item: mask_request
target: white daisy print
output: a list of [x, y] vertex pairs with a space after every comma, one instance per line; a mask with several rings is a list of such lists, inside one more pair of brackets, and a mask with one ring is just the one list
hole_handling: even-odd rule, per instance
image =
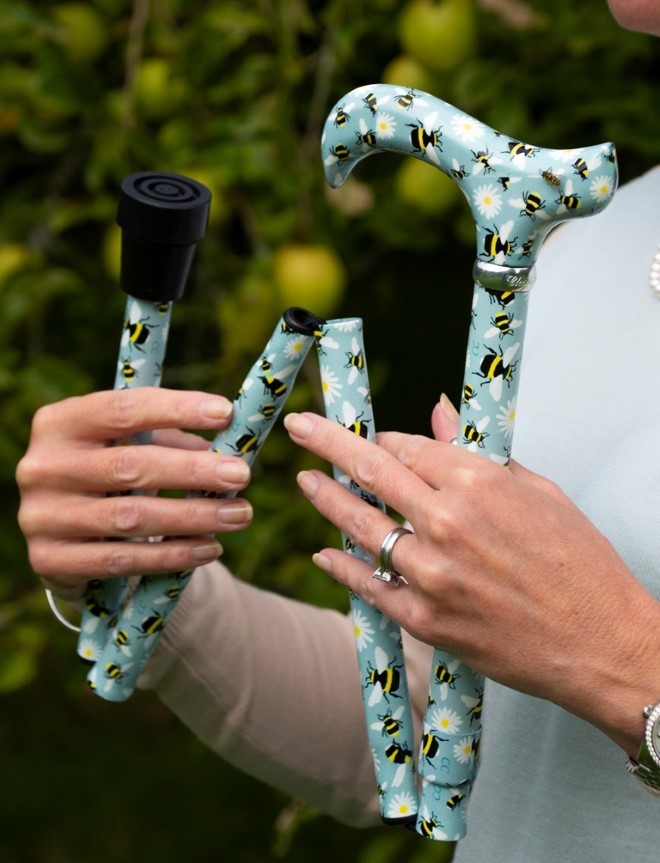
[[85, 661], [93, 662], [96, 661], [100, 653], [99, 647], [93, 639], [82, 639], [78, 649], [78, 655]]
[[563, 163], [575, 161], [580, 153], [580, 149], [562, 149], [560, 150], [553, 150], [549, 155], [551, 162], [556, 161], [565, 162]]
[[472, 738], [466, 736], [453, 746], [453, 755], [457, 762], [461, 764], [465, 764], [471, 761], [474, 757], [474, 753], [472, 743]]
[[397, 124], [395, 118], [391, 115], [382, 111], [378, 111], [375, 117], [375, 125], [374, 130], [377, 138], [387, 140], [392, 138], [396, 131]]
[[440, 731], [453, 734], [457, 733], [462, 723], [462, 719], [459, 714], [449, 708], [440, 708], [434, 711], [431, 717], [432, 727]]
[[353, 626], [357, 649], [360, 652], [367, 648], [373, 642], [374, 630], [368, 619], [359, 609], [353, 610]]
[[611, 176], [606, 175], [602, 175], [593, 179], [590, 185], [590, 196], [597, 202], [601, 202], [606, 200], [612, 196], [613, 192], [613, 180]]
[[480, 140], [484, 134], [484, 128], [482, 124], [468, 115], [464, 114], [456, 114], [451, 119], [452, 130], [463, 143], [474, 143]]
[[500, 212], [502, 205], [502, 198], [495, 185], [489, 184], [478, 187], [473, 193], [473, 199], [481, 215], [489, 219], [493, 218]]
[[329, 405], [334, 403], [336, 399], [340, 397], [343, 386], [339, 381], [337, 374], [325, 365], [321, 365], [321, 384], [325, 403]]
[[497, 418], [498, 427], [503, 433], [505, 437], [510, 438], [513, 434], [516, 412], [516, 396], [508, 401], [505, 405], [501, 405], [498, 411]]
[[284, 348], [284, 354], [287, 359], [296, 359], [305, 351], [306, 345], [302, 340], [296, 339], [292, 339], [287, 342]]
[[387, 812], [387, 817], [392, 818], [402, 818], [416, 813], [416, 803], [412, 795], [407, 792], [400, 792], [394, 796], [388, 805]]

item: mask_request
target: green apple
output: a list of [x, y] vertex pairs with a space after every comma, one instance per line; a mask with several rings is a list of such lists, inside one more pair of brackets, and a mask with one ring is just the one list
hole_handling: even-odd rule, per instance
[[164, 57], [152, 57], [143, 59], [138, 69], [135, 81], [135, 92], [138, 109], [149, 119], [162, 119], [174, 113], [180, 105], [185, 93], [185, 84], [172, 73], [170, 60]]
[[400, 39], [405, 52], [433, 71], [441, 73], [455, 69], [475, 52], [476, 40], [476, 18], [473, 0], [442, 0], [438, 2], [431, 0], [412, 0], [404, 9], [400, 18]]
[[415, 58], [405, 53], [394, 58], [385, 68], [381, 77], [383, 82], [408, 88], [429, 92], [433, 91], [433, 79], [427, 68]]
[[105, 22], [93, 5], [88, 3], [73, 2], [57, 5], [53, 11], [53, 16], [58, 28], [58, 37], [60, 42], [68, 55], [73, 62], [83, 65], [92, 63], [103, 51], [107, 43], [107, 30]]
[[27, 246], [23, 244], [15, 242], [0, 243], [0, 284], [2, 284], [24, 267], [28, 266], [35, 258], [33, 251]]
[[396, 175], [396, 187], [398, 195], [405, 203], [426, 214], [433, 215], [441, 214], [449, 210], [462, 196], [459, 189], [454, 181], [432, 164], [415, 158], [409, 158], [404, 160]]
[[343, 263], [336, 252], [327, 246], [306, 244], [287, 244], [276, 251], [273, 257], [273, 278], [283, 309], [293, 306], [302, 307], [319, 316], [326, 317], [336, 310], [344, 294], [346, 283], [346, 272]]

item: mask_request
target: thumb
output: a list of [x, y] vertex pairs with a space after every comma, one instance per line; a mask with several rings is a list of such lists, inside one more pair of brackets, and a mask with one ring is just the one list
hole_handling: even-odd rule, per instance
[[444, 442], [449, 442], [457, 436], [459, 428], [459, 414], [448, 397], [443, 393], [434, 408], [431, 419], [433, 433], [436, 440]]

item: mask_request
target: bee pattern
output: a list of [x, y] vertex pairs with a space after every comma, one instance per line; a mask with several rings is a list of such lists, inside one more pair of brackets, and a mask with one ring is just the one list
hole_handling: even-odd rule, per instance
[[520, 216], [525, 215], [535, 222], [537, 216], [542, 219], [546, 220], [550, 217], [544, 212], [546, 203], [539, 192], [534, 191], [532, 192], [523, 192], [522, 198], [510, 199], [508, 204], [520, 209]]
[[492, 325], [484, 334], [484, 339], [490, 339], [498, 335], [501, 342], [506, 335], [515, 335], [514, 330], [518, 328], [523, 324], [522, 320], [516, 320], [503, 311], [496, 314], [491, 320]]
[[477, 175], [480, 173], [488, 174], [494, 171], [494, 166], [502, 163], [502, 160], [487, 150], [480, 151], [472, 151], [474, 165], [473, 174]]
[[357, 414], [355, 407], [348, 401], [344, 401], [342, 406], [343, 422], [338, 419], [336, 420], [350, 431], [363, 438], [367, 438], [369, 434], [368, 427], [368, 420], [362, 420], [364, 412]]
[[393, 712], [389, 709], [383, 714], [378, 715], [378, 721], [371, 724], [371, 728], [377, 731], [381, 731], [382, 735], [393, 738], [399, 735], [402, 729], [401, 718], [405, 712], [405, 707], [401, 706]]
[[499, 402], [501, 398], [504, 380], [509, 385], [516, 366], [513, 362], [521, 343], [516, 343], [503, 352], [496, 352], [491, 349], [483, 356], [480, 365], [480, 371], [475, 374], [485, 379], [481, 385], [488, 384], [490, 394], [495, 402]]
[[455, 673], [460, 664], [460, 660], [453, 660], [448, 663], [441, 660], [436, 665], [434, 672], [434, 681], [438, 686], [440, 697], [442, 701], [446, 701], [449, 695], [449, 690], [454, 690], [456, 687], [456, 681], [462, 676]]
[[375, 668], [368, 664], [366, 686], [373, 687], [368, 702], [368, 706], [372, 707], [377, 704], [384, 698], [389, 703], [389, 697], [401, 698], [398, 692], [401, 682], [400, 665], [395, 665], [394, 660], [390, 660], [387, 653], [378, 645], [375, 649]]
[[559, 206], [557, 212], [559, 213], [577, 209], [581, 206], [581, 195], [575, 194], [572, 181], [569, 179], [563, 192], [559, 197], [556, 202]]
[[376, 136], [374, 130], [369, 128], [363, 118], [360, 118], [359, 123], [359, 132], [356, 132], [356, 143], [364, 149], [367, 149], [376, 145]]
[[350, 119], [350, 111], [353, 109], [354, 103], [349, 103], [351, 104], [337, 106], [334, 121], [335, 127], [344, 127]]
[[417, 152], [438, 164], [439, 161], [436, 149], [442, 153], [441, 131], [441, 127], [433, 128], [437, 119], [437, 113], [433, 112], [426, 117], [423, 122], [418, 120], [416, 124], [407, 123], [406, 125], [412, 128], [411, 137], [411, 142], [414, 152]]
[[117, 365], [118, 369], [123, 379], [127, 384], [132, 382], [139, 377], [139, 369], [146, 363], [146, 359], [140, 358], [133, 360], [120, 360]]
[[517, 238], [510, 240], [508, 239], [515, 222], [511, 220], [502, 225], [501, 230], [494, 226], [492, 230], [487, 230], [484, 239], [483, 251], [479, 255], [485, 257], [489, 263], [494, 263], [499, 265], [504, 264], [506, 258], [512, 254], [514, 250], [514, 246]]
[[489, 436], [485, 431], [489, 424], [490, 420], [490, 416], [484, 416], [476, 423], [470, 420], [464, 426], [462, 432], [465, 444], [465, 448], [472, 451], [477, 451], [478, 448], [485, 449], [484, 439]]
[[365, 359], [364, 354], [357, 340], [353, 337], [351, 344], [351, 352], [346, 352], [347, 360], [345, 367], [350, 369], [347, 380], [349, 386], [353, 384], [357, 378], [359, 374], [363, 374], [365, 370]]
[[448, 839], [447, 835], [441, 829], [443, 826], [435, 814], [430, 812], [427, 806], [423, 806], [422, 811], [422, 816], [417, 825], [417, 829], [420, 834], [426, 838], [443, 841]]
[[543, 179], [553, 187], [556, 188], [560, 186], [561, 181], [558, 175], [563, 173], [563, 170], [560, 169], [556, 171], [549, 167], [548, 169], [540, 171], [540, 174]]
[[461, 695], [461, 700], [468, 709], [467, 714], [470, 720], [470, 727], [475, 720], [479, 723], [481, 719], [483, 704], [484, 689], [481, 686], [476, 692], [476, 697], [465, 695]]
[[122, 349], [130, 345], [144, 353], [144, 346], [150, 335], [154, 325], [147, 326], [148, 317], [140, 317], [140, 307], [137, 302], [133, 302], [131, 307], [129, 316], [124, 320], [124, 333], [120, 342]]
[[395, 742], [389, 745], [385, 750], [385, 755], [388, 760], [397, 765], [398, 765], [391, 782], [391, 787], [397, 787], [401, 785], [407, 773], [408, 767], [412, 760], [413, 754], [406, 741], [400, 744]]
[[266, 357], [266, 361], [268, 368], [264, 369], [262, 360], [262, 369], [266, 373], [258, 378], [262, 383], [264, 387], [264, 393], [269, 394], [273, 397], [277, 398], [283, 396], [287, 391], [287, 385], [283, 379], [289, 376], [295, 369], [295, 365], [291, 364], [278, 371], [273, 371], [271, 362]]

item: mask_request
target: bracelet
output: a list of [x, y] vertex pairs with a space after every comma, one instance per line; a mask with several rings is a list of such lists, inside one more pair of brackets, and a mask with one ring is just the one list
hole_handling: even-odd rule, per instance
[[75, 632], [79, 633], [81, 632], [81, 628], [67, 620], [61, 612], [57, 605], [56, 598], [48, 588], [44, 588], [49, 606], [53, 614], [60, 623], [67, 628]]

